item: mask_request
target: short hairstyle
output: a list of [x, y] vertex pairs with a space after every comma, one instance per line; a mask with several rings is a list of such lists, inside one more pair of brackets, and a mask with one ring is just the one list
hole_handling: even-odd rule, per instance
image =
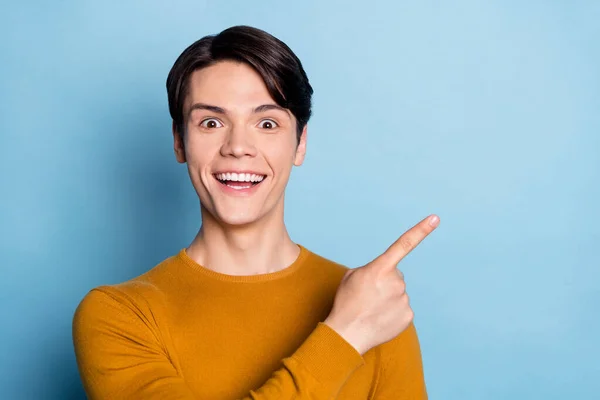
[[257, 71], [265, 83], [269, 93], [278, 105], [290, 110], [297, 120], [297, 140], [300, 141], [300, 136], [311, 115], [311, 99], [313, 91], [306, 74], [299, 59], [285, 43], [262, 30], [248, 26], [233, 26], [216, 35], [208, 35], [198, 40], [185, 49], [175, 62], [168, 75], [166, 83], [170, 113], [177, 131], [183, 136], [185, 129], [183, 107], [188, 91], [189, 77], [195, 71], [212, 65], [220, 61], [230, 60], [246, 63]]

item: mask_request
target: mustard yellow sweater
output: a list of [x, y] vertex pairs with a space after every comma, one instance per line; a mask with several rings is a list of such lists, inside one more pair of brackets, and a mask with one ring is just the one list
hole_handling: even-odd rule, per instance
[[393, 340], [370, 350], [362, 356], [338, 334], [322, 322], [329, 314], [337, 288], [347, 268], [319, 256], [300, 245], [300, 255], [292, 265], [278, 272], [251, 276], [231, 276], [212, 271], [195, 262], [182, 250], [144, 274], [125, 283], [95, 288], [85, 296], [75, 313], [73, 327], [74, 344], [81, 377], [89, 399], [209, 399], [304, 400], [427, 399], [419, 343], [414, 324]]

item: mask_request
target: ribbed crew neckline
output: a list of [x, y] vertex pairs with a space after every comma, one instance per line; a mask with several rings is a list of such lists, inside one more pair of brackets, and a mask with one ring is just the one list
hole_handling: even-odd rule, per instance
[[177, 256], [182, 262], [196, 271], [199, 272], [208, 277], [222, 281], [228, 282], [247, 283], [271, 281], [285, 277], [293, 273], [299, 269], [307, 257], [310, 253], [303, 245], [296, 244], [300, 249], [300, 253], [294, 262], [287, 267], [277, 272], [254, 275], [232, 275], [220, 273], [209, 269], [199, 264], [188, 255], [185, 248], [181, 249]]

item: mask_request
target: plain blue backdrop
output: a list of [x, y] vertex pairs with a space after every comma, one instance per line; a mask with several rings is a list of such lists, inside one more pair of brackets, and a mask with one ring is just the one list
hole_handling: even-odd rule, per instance
[[3, 399], [83, 399], [71, 343], [71, 318], [77, 304], [91, 287], [131, 279], [189, 244], [199, 226], [199, 208], [185, 168], [174, 160], [164, 80], [177, 55], [194, 40], [241, 23], [262, 28], [284, 40], [301, 57], [314, 89], [314, 115], [309, 124], [308, 155], [304, 166], [295, 169], [288, 187], [286, 220], [293, 239], [320, 254], [354, 268], [370, 261], [413, 224], [432, 212], [442, 218], [440, 228], [399, 265], [405, 274], [421, 342], [427, 384], [431, 399], [589, 399], [600, 395], [599, 253], [600, 237], [600, 1], [300, 1], [3, 1], [0, 10], [0, 344], [0, 392]]

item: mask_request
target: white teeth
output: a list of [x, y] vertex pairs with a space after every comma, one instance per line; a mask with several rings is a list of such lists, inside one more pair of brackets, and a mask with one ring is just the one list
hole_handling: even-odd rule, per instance
[[263, 175], [260, 175], [244, 173], [220, 173], [215, 175], [217, 179], [224, 181], [252, 182], [261, 182], [267, 176]]
[[253, 175], [253, 182], [261, 182], [265, 177], [266, 176], [258, 175]]

